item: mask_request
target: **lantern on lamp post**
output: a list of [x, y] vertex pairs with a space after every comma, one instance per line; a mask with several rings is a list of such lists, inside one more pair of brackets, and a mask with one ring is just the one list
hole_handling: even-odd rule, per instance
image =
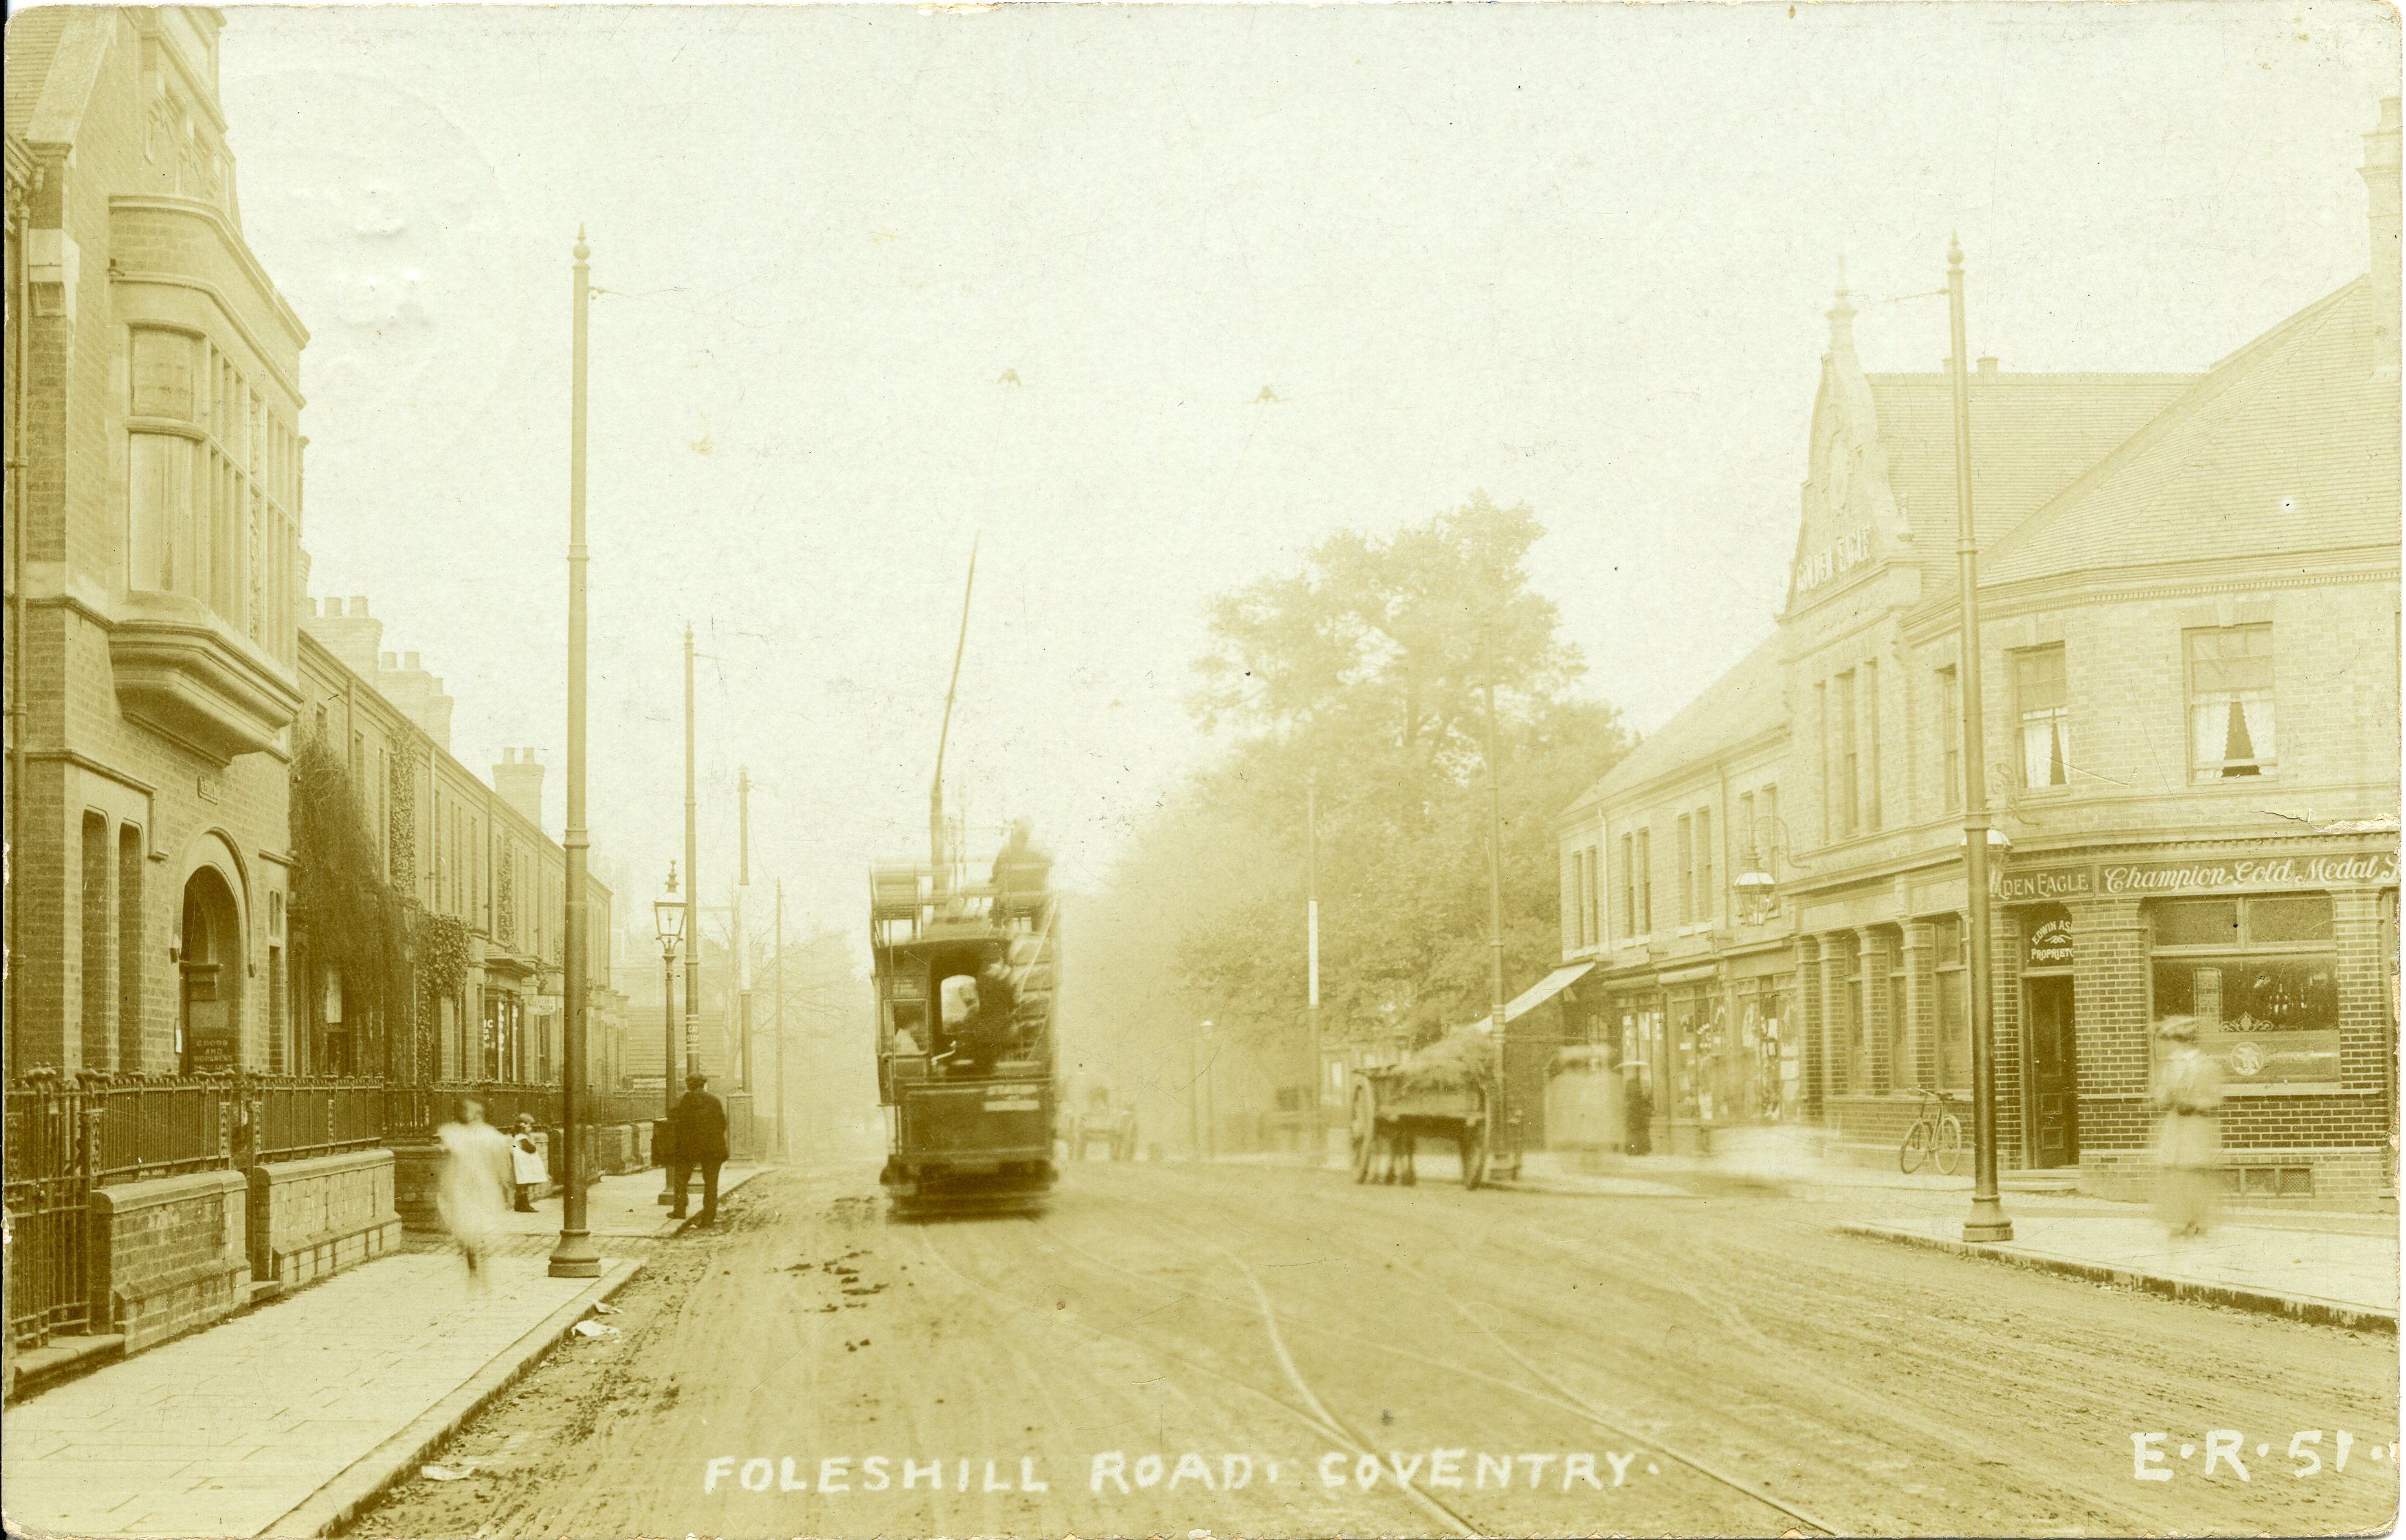
[[[668, 1116], [672, 1113], [676, 1100], [676, 1069], [678, 1033], [675, 996], [676, 965], [688, 905], [679, 893], [676, 864], [672, 859], [665, 887], [654, 903], [656, 929], [663, 958], [663, 1007], [664, 1038], [663, 1118], [659, 1132], [664, 1138], [669, 1133]], [[670, 1151], [655, 1150], [664, 1171], [664, 1186], [657, 1201], [663, 1205], [672, 1204], [674, 1195], [666, 1185], [673, 1180]]]

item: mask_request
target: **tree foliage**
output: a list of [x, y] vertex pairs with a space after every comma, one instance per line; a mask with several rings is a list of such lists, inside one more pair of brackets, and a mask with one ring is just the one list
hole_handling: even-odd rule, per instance
[[297, 752], [290, 771], [290, 825], [295, 861], [291, 916], [309, 967], [332, 970], [342, 979], [347, 1018], [394, 1024], [407, 1022], [410, 981], [411, 904], [386, 881], [380, 851], [346, 767], [320, 738], [311, 738]]
[[1320, 544], [1297, 571], [1266, 577], [1215, 600], [1194, 707], [1199, 724], [1229, 740], [1225, 755], [1166, 803], [1125, 856], [1104, 905], [1111, 920], [1070, 953], [1091, 1005], [1120, 1033], [1152, 1023], [1164, 1046], [1147, 1059], [1157, 1090], [1178, 1082], [1185, 1035], [1208, 1016], [1221, 1038], [1244, 1045], [1266, 1084], [1304, 1082], [1306, 798], [1316, 793], [1323, 1038], [1422, 1042], [1487, 1012], [1491, 996], [1488, 776], [1484, 748], [1491, 679], [1500, 788], [1507, 978], [1521, 989], [1559, 957], [1559, 885], [1553, 818], [1629, 746], [1616, 711], [1575, 693], [1585, 671], [1578, 650], [1562, 638], [1555, 604], [1529, 586], [1525, 561], [1543, 529], [1526, 507], [1499, 508], [1481, 494], [1464, 506], [1384, 536], [1348, 530]]

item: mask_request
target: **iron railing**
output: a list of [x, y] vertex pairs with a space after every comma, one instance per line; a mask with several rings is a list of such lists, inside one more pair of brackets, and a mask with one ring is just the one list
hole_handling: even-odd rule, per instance
[[257, 1082], [258, 1124], [255, 1133], [255, 1159], [262, 1162], [304, 1159], [380, 1145], [386, 1134], [386, 1085], [375, 1080], [304, 1079]]
[[242, 1123], [240, 1089], [232, 1077], [194, 1080], [138, 1080], [88, 1081], [73, 1090], [73, 1099], [92, 1138], [89, 1173], [92, 1184], [103, 1185], [234, 1166], [234, 1136]]
[[9, 1086], [5, 1097], [5, 1200], [9, 1233], [7, 1250], [8, 1332], [19, 1349], [38, 1347], [54, 1335], [83, 1330], [89, 1322], [89, 1129], [73, 1089], [49, 1081]]

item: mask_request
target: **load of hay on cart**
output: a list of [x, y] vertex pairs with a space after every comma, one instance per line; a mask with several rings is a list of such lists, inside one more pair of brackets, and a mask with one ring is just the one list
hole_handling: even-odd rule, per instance
[[1394, 1065], [1355, 1070], [1348, 1102], [1352, 1172], [1356, 1182], [1415, 1183], [1415, 1151], [1422, 1138], [1448, 1140], [1457, 1150], [1463, 1186], [1476, 1189], [1487, 1179], [1492, 1132], [1492, 1111], [1496, 1103], [1496, 1045], [1483, 1024], [1459, 1028]]

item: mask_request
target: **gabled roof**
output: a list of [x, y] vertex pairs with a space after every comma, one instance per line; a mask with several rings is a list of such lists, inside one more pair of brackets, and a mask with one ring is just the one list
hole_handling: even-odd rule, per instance
[[9, 18], [6, 36], [7, 78], [5, 107], [7, 128], [30, 144], [66, 144], [74, 141], [108, 48], [117, 35], [120, 13], [114, 7], [60, 5], [24, 10]]
[[1984, 565], [1984, 583], [2191, 559], [2199, 556], [2289, 556], [2300, 552], [2399, 544], [2399, 382], [2375, 378], [2371, 281], [2366, 276], [2307, 307], [2215, 365], [2192, 389], [2117, 451], [1997, 543]]
[[1785, 719], [1783, 639], [1775, 631], [1652, 734], [1643, 739], [1604, 776], [1565, 810], [1565, 815], [1615, 798], [1659, 775], [1705, 760], [1782, 724]]
[[[2003, 536], [2202, 380], [2198, 374], [1998, 374], [1972, 376], [1968, 391], [1974, 442], [1973, 476], [1975, 533], [1982, 544]], [[1933, 373], [1868, 374], [1881, 441], [1887, 451], [1890, 486], [1924, 554], [1952, 558], [1958, 527], [1952, 392], [1948, 375]]]

